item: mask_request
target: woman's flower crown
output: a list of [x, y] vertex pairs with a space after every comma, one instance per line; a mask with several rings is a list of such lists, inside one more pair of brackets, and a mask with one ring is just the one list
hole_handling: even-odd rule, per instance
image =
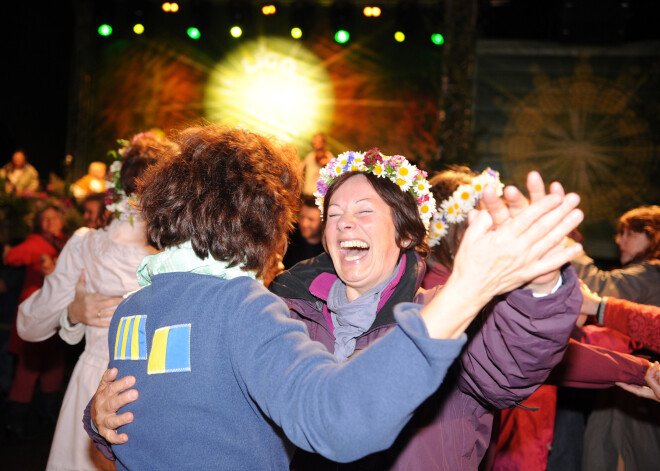
[[482, 197], [484, 189], [489, 186], [493, 188], [498, 196], [502, 195], [504, 186], [499, 179], [499, 172], [487, 168], [484, 172], [473, 178], [471, 184], [460, 185], [449, 198], [443, 201], [440, 205], [440, 210], [434, 214], [428, 237], [429, 245], [432, 247], [438, 244], [441, 239], [447, 234], [449, 224], [463, 221], [466, 217], [468, 212], [475, 208], [475, 207]]
[[130, 142], [123, 139], [116, 140], [120, 147], [117, 151], [112, 150], [107, 153], [114, 159], [108, 170], [105, 183], [106, 183], [105, 204], [107, 210], [114, 214], [118, 219], [122, 219], [122, 214], [132, 224], [135, 217], [140, 214], [137, 203], [137, 198], [133, 195], [126, 195], [121, 183], [120, 177], [122, 165], [122, 158], [128, 151], [132, 143], [141, 138], [150, 135], [148, 132], [135, 135]]
[[338, 176], [346, 172], [355, 171], [371, 173], [379, 177], [386, 178], [396, 184], [402, 191], [410, 193], [415, 199], [417, 203], [419, 215], [427, 230], [436, 207], [435, 200], [430, 191], [430, 186], [426, 178], [427, 172], [420, 170], [401, 155], [385, 156], [378, 149], [374, 148], [365, 153], [353, 151], [345, 152], [334, 158], [320, 171], [320, 175], [317, 181], [316, 203], [323, 217], [324, 198], [329, 188]]

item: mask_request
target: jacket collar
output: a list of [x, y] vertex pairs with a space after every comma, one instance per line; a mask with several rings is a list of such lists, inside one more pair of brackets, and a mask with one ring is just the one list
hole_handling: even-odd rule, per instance
[[[304, 300], [315, 306], [316, 311], [322, 312], [331, 284], [338, 278], [328, 253], [324, 253], [297, 264], [274, 279], [268, 287], [273, 293], [285, 299]], [[406, 254], [405, 270], [397, 276], [384, 292], [376, 319], [370, 330], [380, 326], [390, 324], [395, 322], [393, 314], [394, 306], [402, 302], [412, 302], [420, 286], [425, 273], [425, 263], [415, 250], [408, 250]]]

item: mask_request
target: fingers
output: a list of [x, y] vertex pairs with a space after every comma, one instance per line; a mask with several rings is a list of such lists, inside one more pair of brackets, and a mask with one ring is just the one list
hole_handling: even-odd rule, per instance
[[546, 195], [544, 183], [542, 177], [537, 171], [533, 171], [528, 173], [527, 180], [527, 187], [529, 194], [530, 200], [532, 204], [539, 201]]
[[79, 278], [77, 282], [77, 286], [83, 285], [81, 286], [84, 288], [86, 280], [86, 277], [84, 267], [81, 271], [80, 277]]
[[[512, 226], [523, 232], [520, 233], [521, 243], [532, 244], [536, 241], [544, 242], [538, 247], [543, 251], [547, 251], [551, 248], [562, 243], [566, 235], [581, 223], [584, 216], [581, 210], [575, 209], [579, 203], [579, 197], [572, 192], [562, 199], [557, 195], [549, 194], [541, 200], [533, 204], [518, 217], [512, 221]], [[548, 206], [558, 200], [562, 203], [553, 208]], [[516, 228], [516, 223], [520, 224]]]
[[563, 186], [558, 182], [553, 182], [550, 186], [550, 193], [557, 194], [563, 197], [565, 193]]
[[135, 377], [131, 376], [127, 376], [119, 380], [116, 379], [118, 372], [115, 368], [105, 371], [94, 399], [93, 408], [93, 418], [100, 434], [110, 442], [114, 444], [124, 443], [129, 439], [125, 433], [119, 434], [115, 431], [120, 427], [133, 421], [134, 417], [131, 412], [127, 412], [117, 415], [116, 411], [137, 399], [139, 395], [136, 389], [128, 389], [135, 384]]
[[643, 386], [629, 384], [617, 382], [616, 385], [621, 388], [639, 397], [654, 400], [660, 402], [660, 398], [651, 388]]
[[[485, 187], [481, 202], [482, 200], [494, 223], [497, 227], [507, 221], [510, 217], [510, 212], [503, 200], [499, 198], [493, 189], [489, 187]], [[471, 223], [470, 217], [470, 213], [468, 213], [468, 222]]]
[[651, 366], [648, 370], [645, 376], [645, 379], [649, 387], [654, 393], [656, 397], [656, 400], [660, 401], [660, 364], [656, 360]]
[[[113, 308], [115, 308], [122, 302], [123, 298], [122, 296], [110, 296], [98, 295], [97, 301], [101, 310], [106, 310]], [[112, 309], [111, 316], [115, 309]]]

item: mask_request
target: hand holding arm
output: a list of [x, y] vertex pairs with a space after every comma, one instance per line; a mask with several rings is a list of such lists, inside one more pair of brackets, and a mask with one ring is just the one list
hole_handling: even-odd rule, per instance
[[625, 390], [640, 397], [654, 400], [660, 403], [660, 364], [655, 361], [649, 368], [645, 377], [648, 387], [623, 383], [615, 383], [620, 387]]
[[76, 285], [74, 300], [69, 304], [67, 309], [69, 322], [74, 325], [79, 323], [99, 327], [109, 327], [111, 318], [117, 306], [124, 299], [120, 296], [107, 296], [97, 293], [87, 293], [85, 286], [85, 271], [83, 269]]

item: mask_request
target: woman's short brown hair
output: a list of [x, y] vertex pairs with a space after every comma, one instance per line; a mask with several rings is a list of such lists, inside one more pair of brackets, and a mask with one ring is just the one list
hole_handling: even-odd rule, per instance
[[620, 235], [625, 228], [632, 232], [645, 233], [651, 242], [647, 249], [639, 254], [634, 258], [633, 262], [639, 262], [660, 259], [660, 206], [654, 205], [642, 206], [628, 211], [619, 218], [618, 231]]
[[217, 125], [204, 125], [183, 130], [173, 139], [181, 148], [149, 169], [139, 183], [140, 204], [147, 223], [148, 238], [157, 248], [162, 249], [191, 240], [196, 255], [202, 259], [211, 256], [216, 260], [229, 262], [231, 266], [239, 265], [262, 276], [276, 261], [277, 251], [283, 244], [292, 225], [298, 208], [301, 183], [297, 167], [298, 161], [290, 146], [283, 146], [264, 136], [239, 128], [224, 128]]
[[[410, 243], [405, 249], [415, 248], [423, 258], [429, 254], [429, 248], [426, 238], [426, 229], [418, 211], [416, 200], [410, 193], [402, 191], [397, 185], [386, 178], [381, 178], [366, 172], [346, 172], [337, 177], [327, 191], [324, 200], [323, 214], [328, 215], [328, 206], [335, 191], [349, 179], [357, 175], [364, 175], [377, 193], [392, 210], [396, 244], [403, 250], [403, 241], [410, 238]], [[323, 230], [325, 232], [326, 218], [323, 218]]]

